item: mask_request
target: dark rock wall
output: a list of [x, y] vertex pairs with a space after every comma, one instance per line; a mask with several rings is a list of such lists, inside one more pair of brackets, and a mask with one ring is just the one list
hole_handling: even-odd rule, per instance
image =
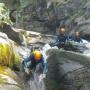
[[2, 32], [6, 34], [7, 34], [8, 37], [12, 40], [18, 43], [19, 44], [21, 44], [23, 40], [21, 33], [19, 33], [13, 30], [11, 26], [5, 23], [4, 22], [2, 26], [0, 26], [0, 32]]
[[[50, 55], [48, 59], [48, 70], [46, 82], [46, 90], [88, 90], [90, 89], [89, 85], [90, 83], [90, 79], [89, 74], [90, 76], [90, 71], [86, 68], [88, 67], [86, 63], [85, 65], [85, 62], [82, 62], [86, 60], [86, 61], [89, 59], [85, 59], [86, 57], [81, 55], [70, 52], [62, 51], [54, 50], [50, 52]], [[83, 58], [84, 60], [81, 59]], [[76, 57], [78, 58], [75, 58]]]
[[[66, 28], [67, 33], [74, 33], [74, 31], [80, 31], [84, 33], [85, 34], [84, 36], [86, 37], [88, 33], [83, 32], [86, 31], [84, 30], [89, 31], [89, 37], [90, 35], [89, 26], [88, 26], [90, 23], [87, 24], [87, 21], [90, 22], [89, 17], [90, 19], [90, 1], [88, 0], [38, 0], [38, 1], [36, 0], [32, 1], [34, 0], [27, 1], [29, 0], [25, 1], [29, 3], [28, 4], [24, 4], [20, 2], [22, 1], [26, 2], [23, 0], [17, 2], [17, 0], [15, 0], [15, 6], [14, 4], [13, 6], [14, 0], [11, 0], [10, 4], [9, 1], [9, 0], [7, 1], [3, 0], [3, 1], [1, 0], [1, 2], [7, 3], [6, 4], [7, 6], [11, 6], [9, 7], [11, 11], [10, 16], [11, 19], [13, 19], [12, 21], [14, 22], [16, 27], [21, 28], [28, 30], [30, 30], [40, 32], [46, 34], [46, 33], [49, 34], [56, 34], [56, 31], [60, 28], [58, 27], [62, 27], [62, 26]], [[16, 13], [15, 11], [12, 13], [13, 10], [16, 10]], [[21, 7], [21, 10], [18, 10], [16, 9], [20, 9]], [[21, 6], [24, 5], [23, 7]]]
[[20, 14], [21, 15], [21, 19], [19, 16], [18, 18], [16, 27], [18, 27], [18, 26], [27, 30], [37, 31], [38, 32], [51, 34], [55, 34], [59, 27], [63, 27], [62, 26], [66, 28], [67, 33], [71, 32], [72, 31], [85, 31], [88, 27], [88, 26], [83, 30], [81, 30], [83, 29], [79, 26], [83, 24], [80, 24], [84, 22], [86, 23], [82, 25], [85, 25], [87, 24], [86, 21], [89, 20], [90, 16], [89, 10], [90, 6], [89, 8], [89, 2], [90, 4], [89, 0], [74, 0], [62, 1], [62, 3], [58, 0], [57, 1], [51, 0], [44, 0], [40, 1], [40, 0], [35, 4], [33, 6], [33, 3], [28, 4], [28, 6], [26, 6]]

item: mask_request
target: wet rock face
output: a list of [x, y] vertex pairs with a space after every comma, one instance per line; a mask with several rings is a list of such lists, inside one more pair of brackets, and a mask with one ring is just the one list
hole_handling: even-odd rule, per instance
[[0, 31], [7, 34], [8, 37], [19, 44], [21, 44], [23, 40], [22, 39], [22, 35], [18, 32], [14, 31], [11, 27], [11, 26], [4, 23], [3, 22], [3, 26], [0, 26]]
[[[77, 31], [81, 32], [81, 34], [82, 38], [83, 38], [90, 41], [90, 28], [89, 30], [90, 26], [90, 19], [86, 20], [78, 22], [77, 26], [76, 27], [75, 31]], [[73, 30], [72, 32], [74, 32]]]
[[[31, 2], [28, 6], [24, 8], [23, 12], [21, 12], [21, 16], [23, 17], [23, 21], [21, 20], [17, 21], [19, 22], [21, 26], [23, 26], [24, 29], [36, 31], [44, 33], [54, 32], [54, 35], [56, 30], [59, 26], [65, 26], [65, 27], [67, 31], [71, 31], [75, 27], [77, 26], [77, 22], [76, 18], [79, 18], [80, 16], [80, 20], [78, 21], [82, 21], [85, 19], [81, 19], [81, 17], [82, 15], [82, 18], [86, 18], [86, 16], [87, 14], [84, 15], [84, 13], [88, 13], [85, 11], [87, 11], [87, 7], [88, 8], [86, 3], [88, 3], [88, 1], [82, 0], [69, 0], [65, 1], [61, 0], [53, 1], [55, 0], [44, 0], [36, 2], [36, 7], [34, 7], [34, 6]], [[44, 4], [44, 7], [41, 6]]]
[[[22, 18], [15, 21], [17, 21], [17, 25], [15, 26], [26, 29], [27, 30], [31, 30], [43, 33], [54, 34], [55, 34], [57, 28], [59, 28], [59, 26], [64, 26], [66, 29], [68, 33], [68, 31], [70, 32], [75, 29], [78, 25], [79, 22], [82, 22], [89, 19], [90, 17], [90, 1], [88, 0], [41, 0], [43, 1], [39, 0], [38, 3], [37, 0], [35, 0], [36, 3], [33, 3], [33, 0], [31, 0], [29, 4], [24, 7], [22, 12], [20, 13], [22, 17], [20, 17]], [[14, 7], [13, 5], [14, 1], [15, 1], [15, 6], [20, 3], [19, 0], [17, 2], [17, 0], [11, 0], [11, 4], [8, 6]], [[9, 0], [7, 0], [6, 3], [8, 4]], [[6, 1], [4, 0], [3, 0], [4, 2]], [[13, 8], [15, 9], [17, 8]]]
[[[85, 67], [82, 66], [87, 64], [83, 64], [87, 62], [83, 62], [83, 61], [87, 60], [86, 61], [88, 60], [86, 59], [82, 61], [82, 58], [87, 58], [84, 56], [80, 55], [76, 53], [76, 54], [71, 52], [63, 51], [65, 52], [61, 51], [59, 52], [58, 50], [54, 50], [48, 53], [50, 54], [50, 55], [48, 59], [48, 70], [46, 82], [46, 90], [75, 90], [73, 89], [80, 90], [89, 90], [90, 88], [89, 89], [89, 84], [90, 82], [87, 83], [87, 81], [90, 81], [90, 78], [88, 78], [90, 72], [89, 71], [87, 68], [87, 66]], [[88, 63], [90, 63], [89, 61]], [[76, 57], [78, 58], [75, 58]]]
[[85, 34], [84, 36], [84, 40], [85, 39], [89, 41], [90, 41], [90, 34]]
[[88, 0], [88, 1], [85, 5], [84, 7], [86, 18], [89, 18], [90, 16], [90, 1]]
[[12, 1], [8, 0], [7, 1], [5, 0], [1, 0], [0, 2], [3, 3], [5, 3], [7, 7], [11, 10], [15, 9], [20, 5], [20, 1], [18, 0], [10, 0]]

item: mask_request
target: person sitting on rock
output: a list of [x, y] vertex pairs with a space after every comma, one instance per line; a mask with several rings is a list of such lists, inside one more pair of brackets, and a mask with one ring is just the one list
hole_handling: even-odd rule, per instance
[[67, 35], [65, 33], [65, 28], [61, 28], [59, 31], [59, 35], [57, 37], [55, 44], [57, 46], [60, 48], [64, 47], [65, 43], [67, 39]]
[[76, 31], [74, 36], [69, 37], [70, 39], [76, 42], [82, 43], [83, 42], [81, 37], [80, 32]]
[[36, 50], [32, 51], [29, 57], [24, 59], [22, 63], [22, 66], [25, 72], [25, 73], [29, 75], [31, 70], [32, 73], [32, 69], [33, 70], [37, 72], [41, 72], [40, 73], [45, 75], [47, 72], [47, 63], [44, 62], [44, 58], [42, 54], [39, 50]]

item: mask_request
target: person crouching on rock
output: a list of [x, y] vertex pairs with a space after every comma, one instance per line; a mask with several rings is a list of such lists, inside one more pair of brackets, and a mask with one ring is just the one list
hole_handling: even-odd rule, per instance
[[60, 28], [59, 32], [59, 36], [58, 34], [55, 44], [55, 46], [58, 46], [59, 48], [63, 48], [67, 39], [67, 35], [65, 33], [65, 28]]
[[39, 50], [35, 50], [33, 51], [32, 51], [29, 57], [24, 59], [22, 63], [22, 66], [26, 74], [28, 75], [33, 71], [37, 72], [38, 73], [44, 74], [44, 76], [47, 72], [47, 63], [44, 63], [44, 58], [42, 54]]

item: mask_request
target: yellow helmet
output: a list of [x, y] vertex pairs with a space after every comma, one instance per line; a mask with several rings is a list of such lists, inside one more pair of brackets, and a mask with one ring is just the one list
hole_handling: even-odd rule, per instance
[[34, 59], [37, 61], [41, 59], [42, 55], [40, 51], [36, 50], [34, 52], [33, 50]]

